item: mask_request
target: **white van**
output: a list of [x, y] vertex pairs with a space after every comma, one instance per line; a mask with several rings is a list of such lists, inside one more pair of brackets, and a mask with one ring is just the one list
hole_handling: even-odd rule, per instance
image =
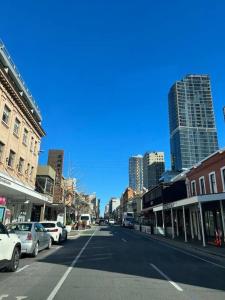
[[91, 215], [89, 214], [81, 214], [80, 217], [79, 221], [82, 223], [82, 222], [86, 222], [85, 223], [87, 227], [91, 227]]

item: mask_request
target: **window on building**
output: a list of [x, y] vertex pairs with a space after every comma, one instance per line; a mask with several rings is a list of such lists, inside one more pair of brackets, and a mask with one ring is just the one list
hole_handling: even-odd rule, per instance
[[17, 137], [19, 134], [20, 121], [16, 118], [15, 120], [13, 132]]
[[196, 183], [197, 182], [193, 181], [191, 183], [191, 190], [192, 196], [195, 196], [196, 194]]
[[20, 157], [18, 167], [18, 172], [21, 173], [23, 172], [24, 164], [24, 159]]
[[221, 176], [223, 189], [224, 193], [225, 191], [225, 167], [224, 167], [222, 168], [221, 169]]
[[34, 168], [32, 165], [30, 172], [30, 180], [34, 179], [33, 178]]
[[27, 167], [27, 168], [25, 172], [27, 176], [28, 176], [28, 175], [30, 171], [30, 164], [28, 162]]
[[2, 162], [3, 158], [4, 149], [5, 145], [1, 142], [0, 143], [0, 162]]
[[12, 168], [13, 168], [15, 160], [15, 152], [11, 150], [10, 151], [8, 159], [8, 166]]
[[34, 148], [34, 154], [37, 154], [37, 141], [35, 141]]
[[8, 125], [10, 116], [10, 112], [11, 112], [9, 108], [5, 105], [3, 112], [2, 120], [4, 123]]
[[215, 172], [213, 172], [209, 174], [210, 189], [210, 191], [213, 195], [213, 193], [217, 193], [217, 188], [216, 181]]
[[206, 194], [205, 181], [204, 177], [200, 177], [199, 179], [200, 193], [201, 195]]
[[33, 152], [34, 142], [34, 138], [33, 137], [31, 138], [30, 151]]
[[28, 137], [28, 131], [25, 127], [24, 129], [23, 136], [23, 144], [26, 145], [27, 145]]

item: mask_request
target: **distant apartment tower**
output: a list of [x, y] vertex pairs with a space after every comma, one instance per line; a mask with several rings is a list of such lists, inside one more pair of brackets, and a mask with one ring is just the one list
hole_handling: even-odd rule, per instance
[[59, 203], [63, 201], [63, 188], [62, 184], [63, 180], [63, 171], [64, 155], [64, 151], [62, 150], [49, 150], [48, 155], [48, 165], [49, 165], [54, 169], [56, 173], [55, 182], [54, 193], [54, 197], [53, 201], [57, 203]]
[[118, 198], [112, 197], [109, 202], [109, 213], [112, 214], [120, 204], [120, 198]]
[[133, 156], [129, 158], [129, 187], [130, 187], [135, 191], [142, 191], [143, 187], [143, 156], [141, 155], [136, 155], [138, 156]]
[[149, 189], [157, 185], [159, 181], [159, 179], [164, 172], [165, 171], [165, 167], [164, 152], [147, 152], [144, 154], [143, 161], [143, 186], [147, 189]]
[[217, 150], [218, 148], [217, 130], [216, 130], [211, 91], [210, 79], [208, 75], [189, 75], [177, 82], [171, 87], [168, 98], [169, 106], [170, 141], [171, 153], [171, 162], [172, 170], [180, 171], [187, 169]]

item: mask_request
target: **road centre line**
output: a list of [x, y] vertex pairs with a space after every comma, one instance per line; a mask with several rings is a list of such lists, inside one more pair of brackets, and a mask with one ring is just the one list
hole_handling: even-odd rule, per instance
[[25, 265], [24, 267], [20, 268], [15, 272], [18, 273], [24, 270], [30, 266], [31, 265]]
[[183, 290], [178, 284], [173, 281], [163, 272], [156, 266], [154, 264], [150, 264], [152, 267], [153, 268], [163, 277], [172, 285], [178, 290], [178, 291], [183, 292]]
[[121, 240], [126, 243], [128, 241], [126, 239], [122, 238]]
[[215, 263], [206, 259], [200, 257], [200, 256], [193, 254], [190, 253], [173, 246], [169, 245], [165, 242], [164, 243], [153, 238], [145, 237], [147, 239], [153, 241], [155, 241], [167, 247], [175, 250], [182, 253], [195, 258], [208, 263], [223, 269], [225, 269], [225, 266]]
[[84, 251], [93, 237], [97, 229], [96, 229], [85, 244], [73, 261], [70, 266], [71, 267], [68, 267], [66, 272], [63, 275], [56, 285], [55, 287], [50, 294], [47, 299], [48, 300], [53, 300], [61, 287], [68, 276]]

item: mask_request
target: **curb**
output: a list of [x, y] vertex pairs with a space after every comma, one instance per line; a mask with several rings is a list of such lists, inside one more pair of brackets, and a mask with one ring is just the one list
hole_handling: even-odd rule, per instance
[[178, 244], [177, 246], [177, 243], [182, 243], [178, 241], [176, 244], [174, 244], [169, 240], [166, 238], [161, 238], [153, 235], [147, 234], [143, 232], [140, 232], [136, 230], [134, 231], [144, 236], [148, 236], [155, 240], [162, 241], [170, 245], [172, 244], [173, 246], [178, 247], [183, 249], [187, 248], [195, 250], [197, 250], [203, 253], [212, 255], [217, 256], [223, 258], [225, 258], [225, 254], [218, 253], [212, 252], [214, 251], [206, 250], [206, 249], [202, 247], [202, 248], [197, 247], [187, 243], [183, 244]]

